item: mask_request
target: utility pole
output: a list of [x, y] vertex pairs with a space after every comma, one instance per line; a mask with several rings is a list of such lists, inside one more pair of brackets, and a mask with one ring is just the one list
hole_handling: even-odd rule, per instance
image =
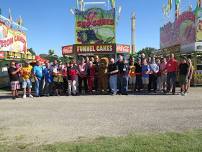
[[198, 0], [197, 5], [200, 9], [201, 7], [201, 0]]
[[135, 12], [132, 13], [131, 22], [131, 52], [133, 55], [136, 51], [136, 47], [135, 43], [136, 37], [136, 19]]

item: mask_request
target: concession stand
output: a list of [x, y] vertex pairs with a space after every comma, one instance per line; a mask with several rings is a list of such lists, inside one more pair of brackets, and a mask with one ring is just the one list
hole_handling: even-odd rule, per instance
[[26, 32], [25, 34], [26, 29], [25, 28], [21, 26], [21, 24], [13, 22], [11, 19], [8, 19], [1, 15], [0, 16], [0, 88], [8, 85], [8, 74], [7, 69], [10, 63], [10, 61], [14, 61], [18, 63], [22, 63], [25, 59], [27, 61], [31, 61], [35, 60], [35, 56], [30, 53], [27, 48], [27, 43]]
[[[67, 56], [74, 57], [78, 60], [82, 57], [87, 57], [99, 56], [100, 58], [104, 57], [111, 58], [109, 57], [117, 58], [117, 55], [121, 54], [125, 56], [129, 56], [130, 52], [130, 45], [120, 45], [116, 43], [116, 15], [115, 0], [111, 1], [109, 2], [111, 2], [111, 6], [106, 9], [99, 7], [93, 5], [93, 7], [88, 7], [84, 9], [83, 6], [78, 6], [73, 13], [75, 17], [75, 44], [71, 45], [63, 46], [62, 48], [62, 52], [63, 56]], [[88, 2], [82, 1], [86, 4]], [[79, 5], [81, 4], [76, 4]]]
[[202, 8], [198, 6], [197, 6], [195, 10], [194, 11], [190, 10], [183, 12], [177, 16], [177, 17], [174, 22], [169, 22], [162, 27], [160, 29], [160, 49], [156, 54], [159, 56], [166, 56], [170, 54], [170, 53], [174, 53], [176, 55], [177, 59], [181, 56], [184, 56], [188, 58], [191, 58], [194, 66], [194, 75], [192, 84], [195, 85], [202, 85]]

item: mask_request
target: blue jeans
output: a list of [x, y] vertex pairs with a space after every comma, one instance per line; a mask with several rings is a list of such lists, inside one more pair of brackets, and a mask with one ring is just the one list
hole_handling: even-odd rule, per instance
[[112, 93], [116, 94], [117, 92], [117, 75], [111, 75], [109, 79], [110, 87]]
[[167, 75], [167, 91], [170, 91], [171, 89], [172, 86], [172, 93], [175, 93], [176, 83], [176, 72], [169, 72]]
[[38, 78], [37, 77], [37, 81], [35, 81], [35, 94], [36, 96], [40, 96], [41, 95], [42, 85], [42, 81], [43, 83], [42, 79]]
[[128, 92], [128, 75], [119, 75], [118, 78], [118, 85], [119, 93], [120, 93], [124, 94]]

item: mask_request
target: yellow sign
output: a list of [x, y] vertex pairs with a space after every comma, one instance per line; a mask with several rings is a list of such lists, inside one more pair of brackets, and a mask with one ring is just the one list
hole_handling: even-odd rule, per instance
[[15, 30], [12, 29], [4, 24], [5, 23], [0, 22], [0, 51], [9, 51], [22, 53], [26, 53], [27, 51], [27, 41], [25, 33]]

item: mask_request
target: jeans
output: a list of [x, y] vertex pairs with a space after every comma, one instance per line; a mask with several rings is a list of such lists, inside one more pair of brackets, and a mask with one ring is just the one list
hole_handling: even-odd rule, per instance
[[119, 75], [118, 78], [118, 85], [119, 93], [126, 94], [128, 91], [128, 75]]
[[110, 88], [112, 93], [116, 94], [117, 92], [117, 75], [111, 75], [109, 79]]
[[167, 75], [167, 91], [170, 92], [172, 86], [172, 93], [175, 93], [176, 85], [176, 72], [169, 72]]
[[53, 95], [53, 89], [52, 91], [53, 87], [53, 83], [51, 82], [47, 82], [46, 80], [44, 88], [44, 94], [47, 95]]
[[43, 83], [42, 79], [38, 78], [37, 77], [37, 81], [35, 81], [35, 94], [36, 96], [40, 96], [41, 94], [42, 87]]
[[68, 94], [71, 95], [71, 94], [76, 95], [77, 91], [77, 81], [75, 80], [68, 80]]

